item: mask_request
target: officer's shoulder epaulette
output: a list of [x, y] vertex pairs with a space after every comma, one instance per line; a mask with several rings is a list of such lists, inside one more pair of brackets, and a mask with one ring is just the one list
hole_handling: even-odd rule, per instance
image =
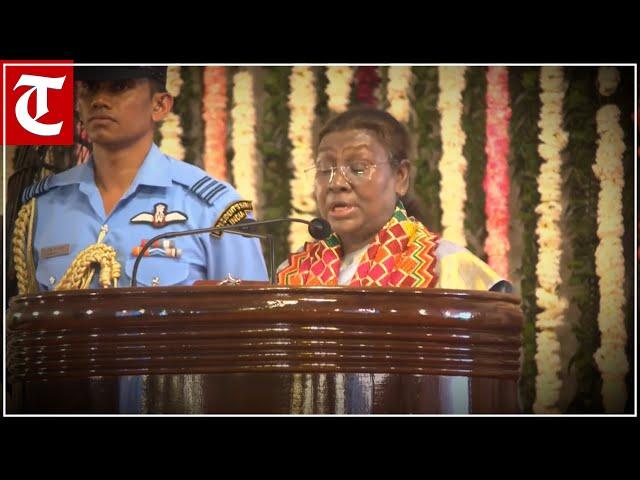
[[57, 188], [57, 185], [53, 185], [52, 182], [54, 175], [49, 175], [43, 179], [25, 188], [22, 193], [21, 200], [22, 204], [26, 203], [33, 198], [40, 196], [44, 194], [53, 189]]
[[172, 167], [172, 180], [186, 188], [192, 194], [208, 205], [213, 206], [217, 200], [230, 190], [231, 187], [225, 182], [215, 179], [199, 168], [184, 162], [176, 162], [176, 168]]

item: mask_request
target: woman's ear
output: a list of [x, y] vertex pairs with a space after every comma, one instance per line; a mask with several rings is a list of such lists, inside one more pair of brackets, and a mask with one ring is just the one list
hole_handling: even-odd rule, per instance
[[397, 168], [395, 178], [396, 185], [395, 190], [399, 197], [404, 196], [408, 191], [410, 183], [411, 169], [411, 162], [407, 159], [402, 159]]
[[173, 97], [169, 93], [163, 92], [165, 93], [154, 93], [152, 100], [152, 118], [154, 122], [158, 122], [164, 120], [171, 111], [173, 104]]

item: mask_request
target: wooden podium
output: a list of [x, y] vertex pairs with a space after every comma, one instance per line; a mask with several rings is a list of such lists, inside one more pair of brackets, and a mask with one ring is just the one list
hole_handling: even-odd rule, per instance
[[13, 298], [7, 316], [7, 413], [86, 413], [298, 414], [518, 413], [517, 382], [519, 376], [522, 315], [517, 296], [501, 293], [428, 289], [325, 287], [290, 288], [270, 285], [243, 284], [223, 286], [163, 287], [53, 292]]

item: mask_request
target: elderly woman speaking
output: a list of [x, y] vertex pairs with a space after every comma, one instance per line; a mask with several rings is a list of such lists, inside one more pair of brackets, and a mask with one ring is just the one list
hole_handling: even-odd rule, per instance
[[316, 160], [308, 172], [314, 179], [316, 200], [321, 217], [330, 223], [333, 233], [327, 239], [305, 244], [301, 250], [291, 255], [278, 271], [278, 283], [284, 285], [335, 285], [458, 289], [511, 291], [511, 286], [486, 264], [465, 249], [441, 238], [408, 213], [403, 202], [411, 186], [411, 165], [409, 159], [409, 136], [402, 124], [386, 112], [369, 108], [358, 108], [338, 115], [327, 123], [320, 133]]

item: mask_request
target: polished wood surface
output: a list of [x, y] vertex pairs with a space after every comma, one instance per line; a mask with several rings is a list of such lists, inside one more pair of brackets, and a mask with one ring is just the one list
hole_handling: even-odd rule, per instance
[[520, 335], [523, 320], [518, 297], [509, 294], [429, 289], [421, 290], [336, 287], [289, 288], [265, 285], [170, 287], [53, 292], [13, 299], [8, 314], [8, 408], [9, 412], [55, 413], [517, 413]]

